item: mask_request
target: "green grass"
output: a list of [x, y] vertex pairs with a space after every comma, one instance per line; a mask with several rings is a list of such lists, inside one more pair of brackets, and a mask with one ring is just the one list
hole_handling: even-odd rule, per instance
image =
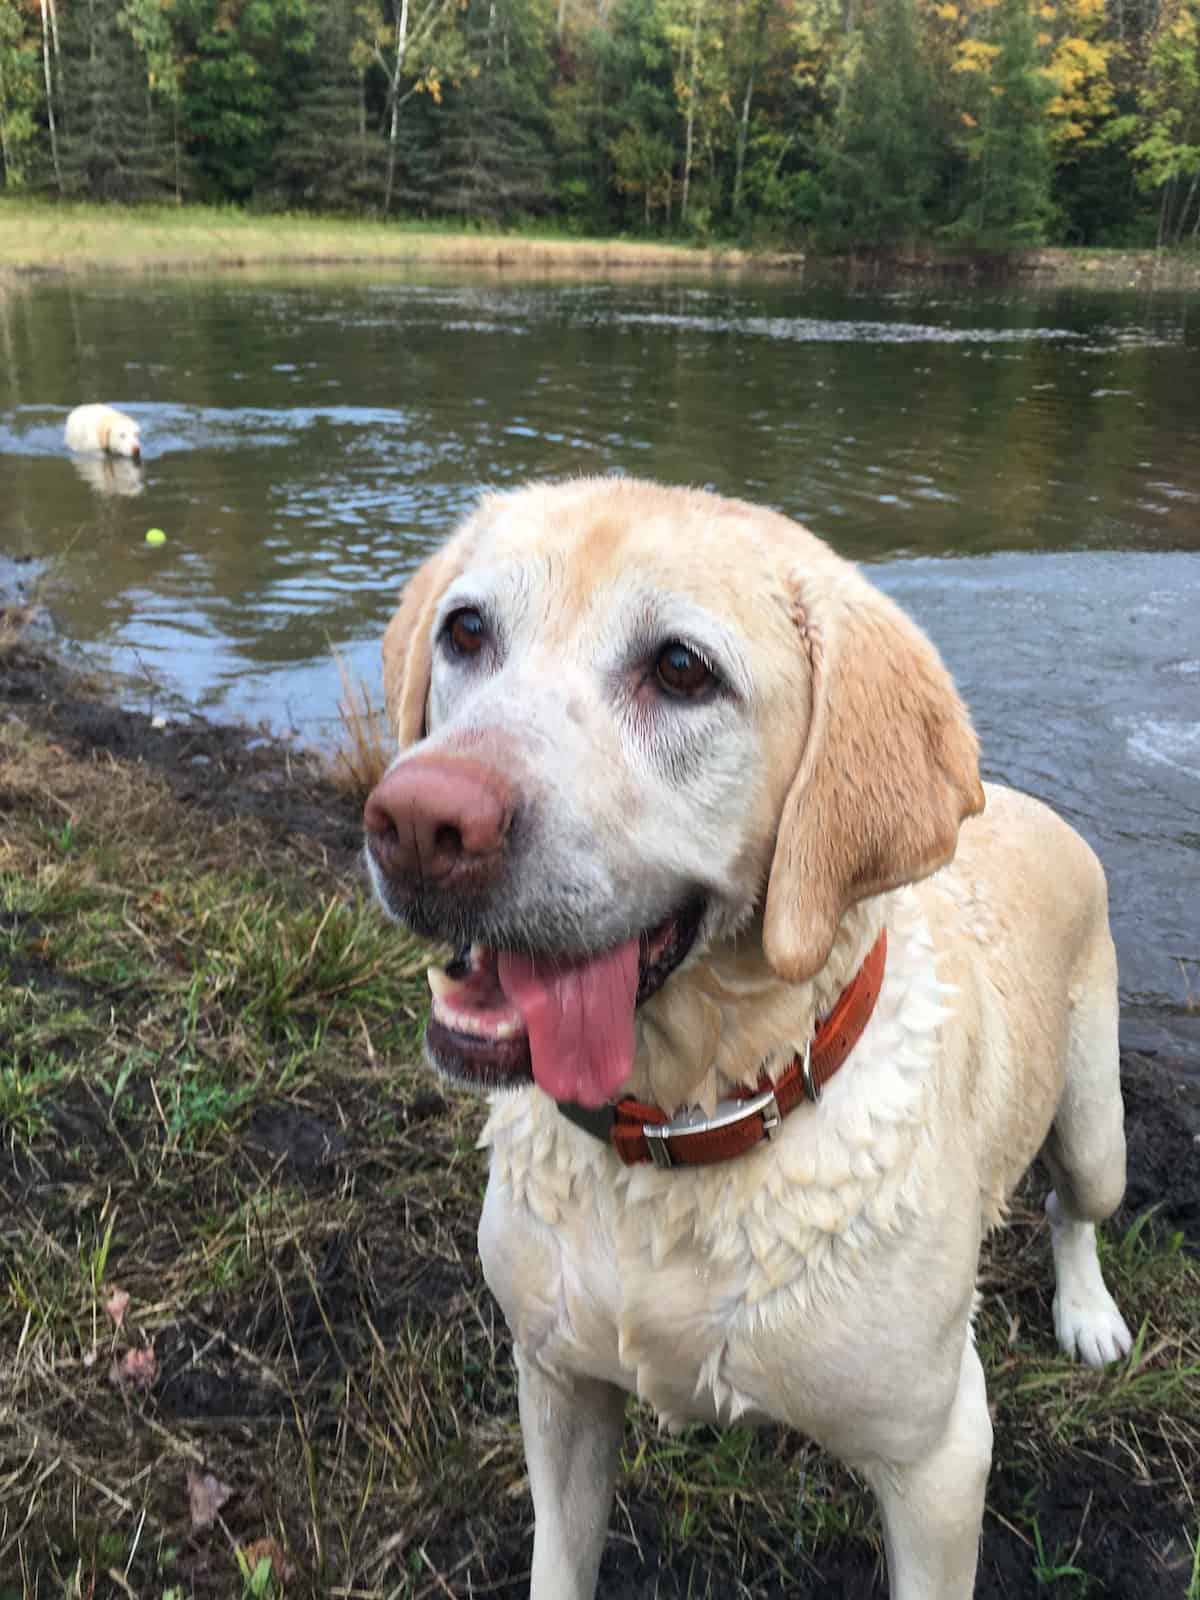
[[[268, 1597], [280, 1589], [255, 1542], [271, 1538], [290, 1568], [287, 1596], [440, 1597], [524, 1592], [530, 1517], [507, 1330], [479, 1275], [474, 1238], [484, 1178], [478, 1102], [445, 1096], [416, 1060], [427, 953], [376, 915], [348, 858], [289, 817], [244, 818], [219, 781], [199, 800], [176, 799], [165, 766], [106, 755], [25, 711], [0, 721], [0, 1127], [0, 1206], [0, 1596]], [[984, 1552], [1003, 1546], [1029, 1594], [1101, 1593], [1091, 1534], [1154, 1513], [1168, 1592], [1200, 1599], [1200, 1266], [1179, 1237], [1144, 1216], [1109, 1238], [1105, 1269], [1139, 1336], [1129, 1360], [1100, 1376], [1066, 1362], [1053, 1351], [1048, 1243], [1039, 1207], [1030, 1201], [988, 1248], [978, 1332], [997, 1429]], [[820, 1595], [832, 1564], [847, 1563], [861, 1593], [879, 1578], [883, 1547], [872, 1503], [855, 1476], [782, 1429], [697, 1430], [673, 1440], [632, 1406], [611, 1546], [628, 1571], [665, 1569], [664, 1596]], [[210, 1471], [237, 1491], [211, 1529], [189, 1528], [187, 1471]], [[159, 1370], [149, 1394], [113, 1383], [114, 1363], [152, 1344]], [[1061, 1486], [1077, 1472], [1096, 1484], [1097, 1508], [1063, 1512]], [[120, 1329], [104, 1309], [114, 1287], [131, 1297]], [[320, 785], [284, 754], [290, 783]], [[320, 789], [331, 814], [354, 806]]]
[[518, 233], [471, 229], [462, 225], [324, 217], [307, 214], [257, 214], [231, 207], [103, 206], [75, 202], [59, 204], [0, 195], [0, 272], [40, 270], [68, 273], [102, 270], [149, 271], [170, 267], [218, 267], [263, 264], [427, 261], [449, 265], [492, 265], [544, 267], [691, 267], [742, 260], [741, 252], [698, 249], [671, 242], [577, 239], [552, 230], [524, 228]]
[[[723, 267], [795, 268], [798, 253], [699, 245], [651, 238], [579, 239], [549, 225], [526, 222], [506, 231], [457, 223], [252, 212], [230, 206], [124, 206], [48, 201], [0, 193], [0, 290], [7, 275], [35, 272], [74, 275], [99, 272], [141, 273], [174, 270], [304, 266], [420, 263], [449, 268], [501, 268], [571, 273], [643, 268], [687, 272]], [[1194, 250], [1155, 251], [1058, 247], [1027, 252], [1027, 257], [1057, 282], [1104, 283], [1121, 287], [1177, 286], [1200, 278], [1200, 263]], [[956, 253], [928, 247], [897, 256], [897, 266], [936, 268]]]

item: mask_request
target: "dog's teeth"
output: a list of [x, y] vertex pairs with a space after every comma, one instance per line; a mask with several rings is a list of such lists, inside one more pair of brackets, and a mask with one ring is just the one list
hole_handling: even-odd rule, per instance
[[454, 979], [442, 968], [431, 965], [427, 970], [426, 976], [431, 991], [435, 998], [444, 999], [453, 994], [462, 987], [461, 981]]

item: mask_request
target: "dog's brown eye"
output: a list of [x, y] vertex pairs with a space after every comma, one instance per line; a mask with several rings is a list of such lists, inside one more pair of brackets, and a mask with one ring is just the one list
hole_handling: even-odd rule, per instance
[[695, 652], [679, 642], [671, 642], [660, 651], [655, 664], [656, 678], [661, 687], [675, 697], [694, 698], [708, 688], [713, 680], [713, 674], [707, 663]]
[[486, 625], [480, 613], [472, 608], [464, 608], [451, 615], [446, 624], [446, 636], [454, 652], [459, 656], [470, 657], [477, 656], [485, 643], [487, 632]]

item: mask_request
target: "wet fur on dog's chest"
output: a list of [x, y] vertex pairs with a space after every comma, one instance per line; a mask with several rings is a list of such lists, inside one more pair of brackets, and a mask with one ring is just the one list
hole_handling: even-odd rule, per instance
[[[920, 1213], [933, 1154], [928, 1147], [925, 1107], [945, 996], [934, 972], [929, 940], [914, 896], [897, 896], [889, 975], [879, 1007], [843, 1077], [832, 1082], [819, 1106], [798, 1108], [775, 1140], [734, 1161], [705, 1169], [662, 1173], [651, 1166], [625, 1168], [603, 1145], [572, 1125], [536, 1090], [496, 1099], [484, 1138], [491, 1151], [491, 1178], [479, 1239], [486, 1274], [525, 1350], [552, 1369], [561, 1362], [636, 1392], [669, 1424], [780, 1412], [779, 1349], [797, 1373], [816, 1371], [827, 1317], [853, 1324], [853, 1298], [881, 1261], [894, 1255], [896, 1235]], [[812, 1401], [794, 1380], [795, 1410], [808, 1411]]]

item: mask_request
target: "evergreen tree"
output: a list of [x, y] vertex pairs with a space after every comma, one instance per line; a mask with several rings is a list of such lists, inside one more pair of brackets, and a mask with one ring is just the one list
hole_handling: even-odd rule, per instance
[[831, 241], [877, 245], [895, 243], [928, 230], [928, 207], [937, 182], [938, 155], [931, 80], [919, 53], [913, 0], [881, 0], [865, 26], [854, 64], [833, 122], [832, 137], [817, 161], [823, 191], [818, 228]]
[[547, 110], [551, 16], [540, 0], [469, 0], [464, 26], [469, 62], [458, 82], [443, 86], [443, 103], [438, 114], [435, 157], [418, 180], [425, 204], [433, 211], [497, 220], [545, 211], [550, 203], [552, 168]]
[[368, 59], [359, 31], [362, 19], [347, 0], [322, 0], [314, 15], [314, 49], [303, 63], [288, 91], [291, 104], [283, 114], [268, 183], [271, 196], [287, 204], [338, 210], [376, 205], [383, 188], [385, 151], [378, 129], [378, 108], [369, 109], [367, 83]]
[[951, 233], [990, 248], [1037, 244], [1045, 239], [1052, 214], [1052, 167], [1047, 109], [1056, 91], [1041, 66], [1029, 0], [1002, 0], [998, 15], [996, 50], [973, 148], [967, 203]]
[[133, 200], [149, 197], [172, 184], [172, 166], [169, 128], [160, 115], [149, 90], [145, 61], [119, 14], [119, 0], [84, 0], [62, 11], [59, 150], [63, 192], [96, 199]]
[[182, 127], [181, 123], [183, 68], [172, 26], [173, 0], [125, 0], [117, 21], [129, 34], [138, 53], [145, 81], [147, 117], [156, 119], [156, 133], [169, 141], [170, 179], [177, 202], [182, 200], [187, 181], [188, 166], [182, 150]]

